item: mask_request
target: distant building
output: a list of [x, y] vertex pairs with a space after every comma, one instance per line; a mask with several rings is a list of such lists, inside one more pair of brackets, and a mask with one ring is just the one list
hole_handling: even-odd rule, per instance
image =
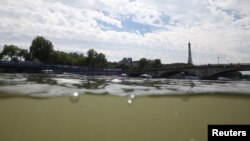
[[188, 46], [188, 64], [193, 65], [192, 57], [191, 50], [191, 43], [189, 41]]
[[123, 64], [125, 64], [130, 66], [134, 65], [133, 64], [132, 58], [124, 58], [118, 63]]

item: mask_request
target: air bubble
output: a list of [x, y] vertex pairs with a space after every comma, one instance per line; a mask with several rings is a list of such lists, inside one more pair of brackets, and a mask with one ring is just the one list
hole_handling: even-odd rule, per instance
[[132, 104], [133, 102], [130, 98], [128, 101], [128, 104]]
[[70, 97], [70, 100], [73, 102], [78, 102], [79, 100], [79, 93], [78, 92], [74, 92]]
[[130, 97], [131, 99], [135, 99], [135, 95], [131, 94]]

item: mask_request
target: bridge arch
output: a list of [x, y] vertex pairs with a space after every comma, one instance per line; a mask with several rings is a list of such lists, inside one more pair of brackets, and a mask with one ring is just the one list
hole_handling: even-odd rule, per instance
[[160, 77], [164, 77], [165, 78], [173, 76], [179, 74], [184, 73], [185, 75], [189, 75], [196, 76], [198, 75], [194, 72], [187, 70], [174, 70], [172, 71], [167, 71], [163, 73], [160, 75], [158, 76]]
[[244, 71], [248, 71], [249, 70], [250, 72], [250, 69], [246, 70], [248, 69], [242, 69], [238, 68], [240, 69], [231, 69], [225, 70], [227, 69], [219, 71], [215, 73], [213, 73], [206, 77], [208, 79], [216, 79], [220, 76], [224, 74], [232, 73], [235, 72]]

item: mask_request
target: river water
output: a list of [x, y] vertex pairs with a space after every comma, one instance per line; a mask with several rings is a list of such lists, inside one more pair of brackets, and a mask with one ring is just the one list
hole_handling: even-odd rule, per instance
[[98, 95], [103, 94], [117, 96], [130, 96], [134, 97], [147, 95], [150, 96], [174, 95], [211, 94], [217, 94], [221, 93], [226, 94], [243, 94], [250, 95], [250, 81], [231, 81], [209, 80], [188, 80], [166, 79], [153, 79], [131, 78], [124, 78], [117, 76], [87, 76], [75, 75], [39, 74], [1, 74], [0, 79], [0, 93], [18, 96], [40, 97], [42, 98], [62, 96], [78, 96], [84, 94], [89, 94]]
[[192, 141], [207, 140], [207, 124], [250, 124], [250, 81], [244, 81], [195, 80], [155, 79], [128, 78], [124, 78], [117, 76], [93, 76], [44, 74], [9, 74], [1, 73], [0, 76], [0, 140], [7, 141], [45, 141], [53, 141], [57, 140], [64, 141], [77, 141], [81, 140], [102, 141], [153, 141], [151, 140], [164, 141], [168, 140], [177, 141]]

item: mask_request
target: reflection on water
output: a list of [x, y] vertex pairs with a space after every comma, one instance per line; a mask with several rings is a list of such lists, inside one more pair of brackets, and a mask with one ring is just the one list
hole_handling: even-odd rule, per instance
[[159, 79], [147, 79], [131, 78], [125, 79], [118, 77], [97, 76], [67, 75], [45, 74], [4, 74], [2, 73], [0, 77], [0, 94], [15, 95], [27, 96], [36, 97], [43, 97], [70, 96], [71, 101], [75, 102], [79, 100], [79, 94], [107, 94], [117, 96], [128, 96], [128, 104], [132, 104], [136, 96], [148, 95], [152, 96], [167, 95], [184, 95], [209, 93], [210, 94], [218, 93], [231, 94], [250, 94], [250, 88], [249, 90], [250, 82], [248, 81], [230, 81], [190, 80]]

